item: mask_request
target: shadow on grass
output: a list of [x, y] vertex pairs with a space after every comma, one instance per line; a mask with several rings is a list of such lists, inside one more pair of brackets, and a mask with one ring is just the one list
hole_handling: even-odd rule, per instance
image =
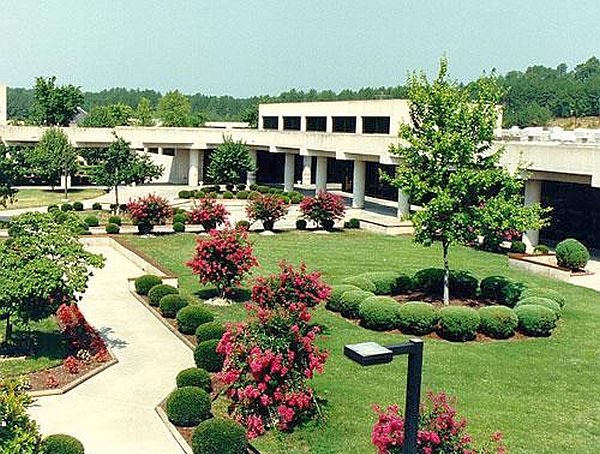
[[67, 342], [62, 333], [58, 332], [49, 332], [34, 330], [26, 332], [19, 332], [14, 333], [13, 341], [9, 345], [3, 344], [0, 348], [0, 354], [11, 356], [27, 356], [27, 359], [35, 360], [42, 358], [46, 358], [50, 360], [55, 360], [64, 359], [68, 354]]
[[[234, 289], [232, 293], [229, 298], [233, 301], [239, 303], [249, 301], [251, 297], [251, 290], [246, 288], [241, 288], [237, 289]], [[207, 300], [218, 296], [217, 288], [212, 287], [203, 287], [193, 294], [201, 300]]]

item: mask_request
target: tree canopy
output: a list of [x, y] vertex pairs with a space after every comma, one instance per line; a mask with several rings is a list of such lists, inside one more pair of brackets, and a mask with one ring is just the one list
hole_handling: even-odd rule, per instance
[[241, 182], [242, 172], [256, 171], [256, 166], [251, 157], [247, 145], [241, 141], [234, 141], [231, 136], [223, 136], [223, 142], [211, 153], [211, 160], [207, 170], [207, 175], [211, 182], [218, 184], [235, 184]]
[[6, 207], [8, 203], [12, 202], [17, 191], [14, 187], [16, 184], [20, 176], [19, 165], [14, 155], [14, 151], [11, 155], [9, 148], [5, 146], [3, 142], [0, 140], [0, 207]]
[[[31, 166], [36, 175], [52, 186], [59, 184], [61, 176], [67, 176], [75, 173], [78, 168], [78, 154], [76, 149], [71, 145], [67, 136], [64, 131], [58, 128], [52, 127], [45, 131], [33, 150], [29, 159], [28, 159]], [[67, 191], [67, 185], [65, 185], [65, 191]]]
[[157, 112], [163, 126], [172, 127], [181, 127], [189, 125], [192, 112], [190, 102], [186, 96], [176, 90], [167, 93], [162, 97], [158, 105]]
[[116, 126], [127, 126], [133, 121], [134, 111], [132, 107], [122, 103], [118, 103], [101, 106], [97, 106], [93, 107], [87, 116], [78, 124], [83, 127], [105, 127], [112, 128]]
[[34, 124], [45, 126], [68, 126], [77, 113], [77, 108], [83, 103], [83, 95], [80, 88], [70, 84], [61, 86], [55, 86], [56, 76], [47, 78], [37, 77], [33, 93], [33, 98], [30, 115]]

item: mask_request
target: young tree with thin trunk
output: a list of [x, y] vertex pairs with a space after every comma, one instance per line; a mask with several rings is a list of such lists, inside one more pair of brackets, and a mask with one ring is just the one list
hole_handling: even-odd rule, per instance
[[252, 159], [248, 147], [244, 141], [234, 141], [231, 136], [223, 136], [223, 143], [218, 146], [211, 155], [211, 160], [207, 170], [207, 175], [214, 184], [236, 184], [241, 182], [242, 172], [250, 172], [258, 170]]
[[75, 173], [78, 167], [78, 155], [77, 150], [73, 147], [64, 131], [58, 128], [53, 127], [46, 130], [35, 147], [32, 154], [31, 163], [37, 176], [41, 177], [53, 187], [60, 183], [61, 177], [64, 177], [65, 181], [64, 189], [65, 199], [68, 198], [68, 187], [67, 180], [70, 175]]

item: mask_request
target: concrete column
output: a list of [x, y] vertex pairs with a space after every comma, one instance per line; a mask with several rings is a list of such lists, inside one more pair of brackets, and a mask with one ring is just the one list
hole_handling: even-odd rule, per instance
[[327, 116], [326, 119], [326, 132], [328, 133], [332, 133], [333, 131], [333, 117], [329, 116]]
[[356, 117], [356, 131], [354, 131], [358, 134], [362, 134], [363, 133], [362, 128], [363, 130], [363, 120], [362, 116], [358, 115]]
[[300, 117], [300, 131], [302, 132], [306, 132], [306, 127], [307, 123], [306, 116], [304, 116], [304, 115]]
[[365, 196], [366, 172], [366, 161], [354, 160], [353, 167], [353, 189], [352, 208], [360, 209], [364, 208]]
[[398, 188], [398, 200], [397, 217], [402, 220], [408, 219], [410, 211], [410, 204], [408, 196], [405, 192]]
[[303, 159], [302, 182], [302, 186], [308, 186], [311, 184], [312, 174], [312, 157], [310, 156], [304, 156]]
[[188, 181], [188, 186], [193, 187], [198, 186], [199, 176], [199, 149], [189, 149], [189, 158]]
[[149, 147], [144, 147], [143, 149], [144, 153], [148, 153], [150, 152], [149, 149], [150, 151]]
[[278, 119], [278, 130], [282, 131], [283, 129], [284, 131], [284, 118], [283, 116], [279, 116]]
[[317, 156], [316, 175], [316, 192], [322, 191], [326, 191], [327, 179], [327, 158], [322, 156]]
[[205, 150], [198, 150], [198, 183], [199, 185], [203, 184], [204, 178], [204, 162]]
[[284, 191], [289, 192], [294, 191], [294, 184], [295, 162], [295, 155], [291, 153], [285, 153], [284, 176]]
[[157, 149], [159, 155], [163, 155], [163, 147], [160, 147], [160, 145]]
[[[255, 171], [253, 172], [247, 172], [247, 180], [246, 184], [249, 186], [253, 184], [256, 184], [256, 173]], [[251, 158], [255, 165], [256, 165], [257, 161], [257, 154], [256, 150], [249, 149], [249, 153]]]
[[[542, 180], [535, 180], [527, 179], [525, 186], [524, 203], [526, 207], [541, 202], [541, 192]], [[527, 230], [523, 236], [523, 242], [525, 243], [528, 252], [532, 252], [533, 248], [538, 245], [539, 239], [539, 230]]]
[[68, 189], [71, 188], [72, 184], [71, 181], [71, 177], [69, 174], [65, 179], [65, 175], [61, 175], [60, 180], [60, 187], [64, 189], [66, 185], [67, 190]]

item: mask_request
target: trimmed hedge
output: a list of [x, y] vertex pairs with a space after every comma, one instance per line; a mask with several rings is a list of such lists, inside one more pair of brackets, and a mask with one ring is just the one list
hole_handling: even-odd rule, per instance
[[112, 223], [110, 223], [105, 226], [105, 230], [107, 234], [117, 234], [120, 232], [120, 228], [119, 225]]
[[479, 309], [480, 323], [479, 331], [487, 336], [498, 339], [507, 339], [513, 335], [518, 326], [518, 318], [513, 309], [499, 305], [497, 306], [490, 306]]
[[359, 313], [362, 325], [367, 328], [379, 331], [383, 331], [395, 329], [398, 327], [400, 304], [392, 298], [388, 296], [372, 296], [364, 300], [359, 307]]
[[[444, 281], [444, 270], [440, 268], [428, 268], [419, 271], [413, 276], [414, 287], [432, 297], [440, 297], [443, 295]], [[452, 296], [463, 298], [472, 298], [477, 297], [478, 279], [469, 272], [461, 270], [450, 270], [449, 279], [450, 292]]]
[[115, 224], [119, 226], [122, 225], [122, 218], [119, 216], [110, 216], [108, 219], [108, 223], [110, 223]]
[[431, 333], [434, 330], [438, 320], [437, 312], [432, 305], [424, 302], [416, 301], [408, 302], [400, 306], [398, 325], [401, 331], [406, 334], [423, 335]]
[[344, 284], [333, 286], [329, 297], [326, 303], [326, 308], [334, 312], [339, 312], [343, 293], [347, 291], [356, 290], [361, 290], [357, 287], [352, 285]]
[[43, 439], [41, 446], [41, 452], [44, 454], [84, 454], [85, 450], [83, 445], [79, 440], [72, 436], [64, 434], [52, 434]]
[[79, 201], [75, 201], [77, 202], [73, 202], [72, 207], [73, 205], [73, 210], [79, 212], [83, 211], [84, 207], [83, 208], [83, 203]]
[[438, 311], [439, 318], [438, 333], [442, 338], [453, 341], [466, 341], [474, 339], [480, 324], [480, 317], [477, 311], [473, 308], [461, 306], [446, 306]]
[[179, 310], [189, 305], [189, 302], [184, 298], [178, 294], [167, 294], [160, 299], [159, 304], [159, 308], [162, 315], [167, 318], [174, 318]]
[[345, 284], [356, 286], [362, 290], [374, 293], [376, 289], [375, 285], [365, 274], [361, 275], [353, 276], [345, 278], [342, 282]]
[[538, 244], [540, 245], [535, 246], [533, 250], [534, 255], [542, 255], [550, 253], [548, 252], [550, 251], [548, 246], [542, 244]]
[[91, 215], [84, 217], [84, 222], [90, 227], [95, 227], [99, 226], [99, 220], [96, 216], [92, 215]]
[[211, 322], [205, 323], [197, 327], [195, 334], [198, 343], [208, 340], [216, 339], [219, 340], [221, 339], [226, 330], [226, 329], [222, 322], [215, 321]]
[[73, 210], [73, 206], [69, 203], [63, 203], [60, 207], [61, 211], [66, 212], [71, 211]]
[[239, 190], [236, 195], [236, 198], [242, 200], [248, 199], [249, 194], [247, 191], [243, 190]]
[[559, 304], [552, 300], [547, 298], [537, 297], [529, 297], [522, 299], [517, 303], [515, 307], [519, 307], [527, 305], [537, 305], [541, 306], [546, 307], [554, 312], [559, 319], [561, 315], [561, 309]]
[[230, 191], [224, 191], [222, 195], [223, 199], [232, 199], [234, 198], [234, 194]]
[[513, 281], [503, 276], [495, 275], [497, 276], [489, 276], [483, 279], [480, 284], [480, 293], [482, 298], [509, 307], [513, 307], [520, 298], [525, 287], [522, 283]]
[[344, 223], [344, 228], [351, 229], [359, 229], [360, 227], [360, 220], [356, 218], [352, 218], [350, 219]]
[[372, 292], [378, 295], [389, 295], [397, 293], [397, 282], [400, 277], [400, 273], [395, 272], [391, 271], [386, 271], [382, 272], [371, 272], [358, 275], [366, 278], [373, 283], [375, 290]]
[[54, 204], [50, 204], [49, 206], [48, 204], [47, 211], [49, 213], [51, 213], [55, 211], [58, 211], [59, 209], [58, 205]]
[[558, 243], [555, 249], [557, 262], [559, 266], [573, 270], [583, 270], [590, 258], [590, 255], [588, 250], [582, 243], [575, 239], [569, 238]]
[[249, 229], [251, 225], [249, 221], [247, 220], [240, 220], [236, 222], [235, 227], [238, 229], [242, 229], [249, 230]]
[[192, 194], [192, 192], [188, 190], [180, 190], [178, 194], [178, 198], [184, 199], [188, 199], [191, 198]]
[[178, 373], [176, 377], [176, 384], [178, 388], [182, 388], [188, 386], [192, 386], [200, 388], [209, 393], [210, 393], [212, 389], [211, 378], [210, 374], [206, 370], [195, 367], [191, 367], [183, 370]]
[[240, 425], [229, 419], [216, 418], [212, 418], [199, 424], [192, 434], [192, 450], [194, 454], [246, 454], [248, 451], [248, 444], [245, 429]]
[[306, 230], [307, 228], [307, 221], [303, 219], [298, 219], [295, 224], [297, 230]]
[[174, 232], [176, 233], [180, 233], [185, 232], [186, 226], [185, 228], [185, 224], [180, 222], [175, 222], [172, 227]]
[[153, 275], [144, 275], [139, 277], [135, 280], [135, 286], [136, 292], [140, 295], [147, 295], [151, 288], [157, 285], [163, 284], [160, 277]]
[[177, 294], [180, 292], [176, 288], [170, 285], [165, 284], [161, 284], [153, 287], [149, 290], [148, 295], [149, 304], [153, 306], [158, 306], [162, 298], [167, 295], [173, 294]]
[[199, 325], [213, 321], [214, 317], [210, 311], [201, 305], [189, 305], [177, 312], [176, 316], [179, 331], [185, 334], [194, 334]]
[[374, 293], [362, 290], [351, 290], [343, 293], [341, 299], [339, 306], [340, 312], [343, 317], [352, 319], [356, 319], [360, 317], [360, 304], [365, 300], [370, 297], [375, 296]]
[[523, 333], [530, 336], [541, 337], [549, 336], [554, 328], [556, 327], [557, 317], [554, 311], [546, 307], [537, 305], [522, 305], [514, 309], [519, 321], [518, 329]]
[[191, 386], [187, 386], [178, 388], [171, 392], [167, 398], [165, 408], [169, 421], [178, 426], [187, 427], [195, 426], [201, 422], [211, 417], [211, 401], [207, 392], [199, 387]]
[[178, 213], [173, 216], [173, 224], [177, 223], [181, 223], [184, 224], [187, 222], [187, 218], [186, 214], [182, 213]]
[[92, 205], [92, 209], [97, 211], [102, 210], [102, 204], [98, 202], [94, 202]]
[[513, 241], [510, 247], [510, 251], [514, 253], [521, 253], [521, 254], [525, 253], [527, 248], [525, 243], [521, 241]]
[[206, 341], [200, 342], [197, 346], [194, 352], [194, 359], [197, 366], [210, 372], [219, 372], [222, 368], [224, 359], [223, 355], [216, 352], [217, 345], [220, 341], [216, 339], [212, 339]]
[[521, 295], [521, 299], [532, 297], [537, 297], [546, 298], [554, 301], [559, 304], [560, 308], [563, 309], [566, 303], [566, 298], [562, 294], [555, 290], [547, 288], [530, 288], [523, 291]]

